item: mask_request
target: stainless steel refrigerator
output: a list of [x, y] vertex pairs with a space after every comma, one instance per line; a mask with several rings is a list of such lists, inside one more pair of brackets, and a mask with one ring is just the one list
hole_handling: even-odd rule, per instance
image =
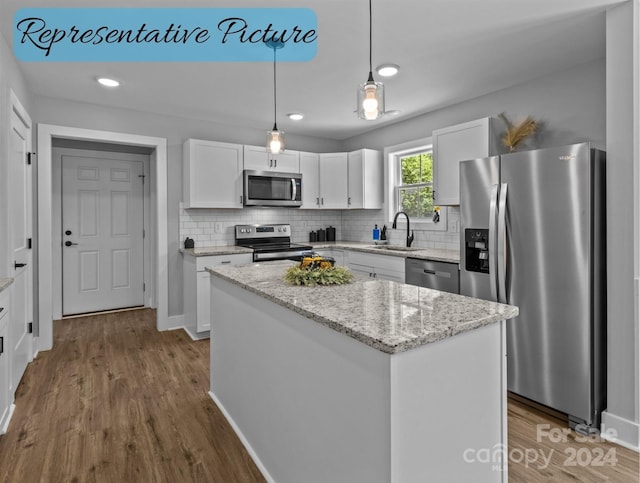
[[460, 288], [461, 294], [516, 305], [520, 308], [519, 316], [507, 323], [507, 361], [509, 390], [527, 399], [567, 414], [570, 426], [584, 425], [599, 428], [600, 415], [606, 404], [605, 362], [606, 358], [605, 165], [605, 153], [592, 148], [588, 143], [522, 152], [460, 162], [461, 257]]

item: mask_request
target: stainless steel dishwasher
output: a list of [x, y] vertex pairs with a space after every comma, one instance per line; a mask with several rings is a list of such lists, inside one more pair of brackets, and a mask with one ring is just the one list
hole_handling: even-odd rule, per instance
[[406, 258], [405, 263], [405, 283], [453, 293], [459, 293], [459, 266], [455, 263], [440, 262], [414, 258]]

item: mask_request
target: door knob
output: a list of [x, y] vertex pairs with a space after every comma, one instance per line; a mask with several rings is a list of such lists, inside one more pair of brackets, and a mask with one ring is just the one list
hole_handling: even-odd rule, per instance
[[65, 235], [69, 236], [70, 235], [73, 233], [69, 230], [66, 230], [65, 233]]
[[74, 243], [70, 241], [66, 241], [65, 244], [66, 247], [69, 247], [74, 245], [78, 245], [78, 243]]

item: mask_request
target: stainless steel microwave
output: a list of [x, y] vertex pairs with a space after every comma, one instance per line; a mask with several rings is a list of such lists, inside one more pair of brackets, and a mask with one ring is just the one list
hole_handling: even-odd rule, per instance
[[302, 173], [285, 173], [266, 171], [243, 170], [243, 181], [244, 191], [243, 202], [244, 206], [268, 206], [299, 207], [302, 203]]

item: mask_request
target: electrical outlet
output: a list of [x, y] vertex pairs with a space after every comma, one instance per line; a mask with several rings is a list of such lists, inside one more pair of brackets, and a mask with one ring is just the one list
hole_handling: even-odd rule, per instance
[[222, 230], [222, 224], [220, 222], [216, 222], [215, 224], [214, 222], [214, 232], [216, 233], [220, 233]]

